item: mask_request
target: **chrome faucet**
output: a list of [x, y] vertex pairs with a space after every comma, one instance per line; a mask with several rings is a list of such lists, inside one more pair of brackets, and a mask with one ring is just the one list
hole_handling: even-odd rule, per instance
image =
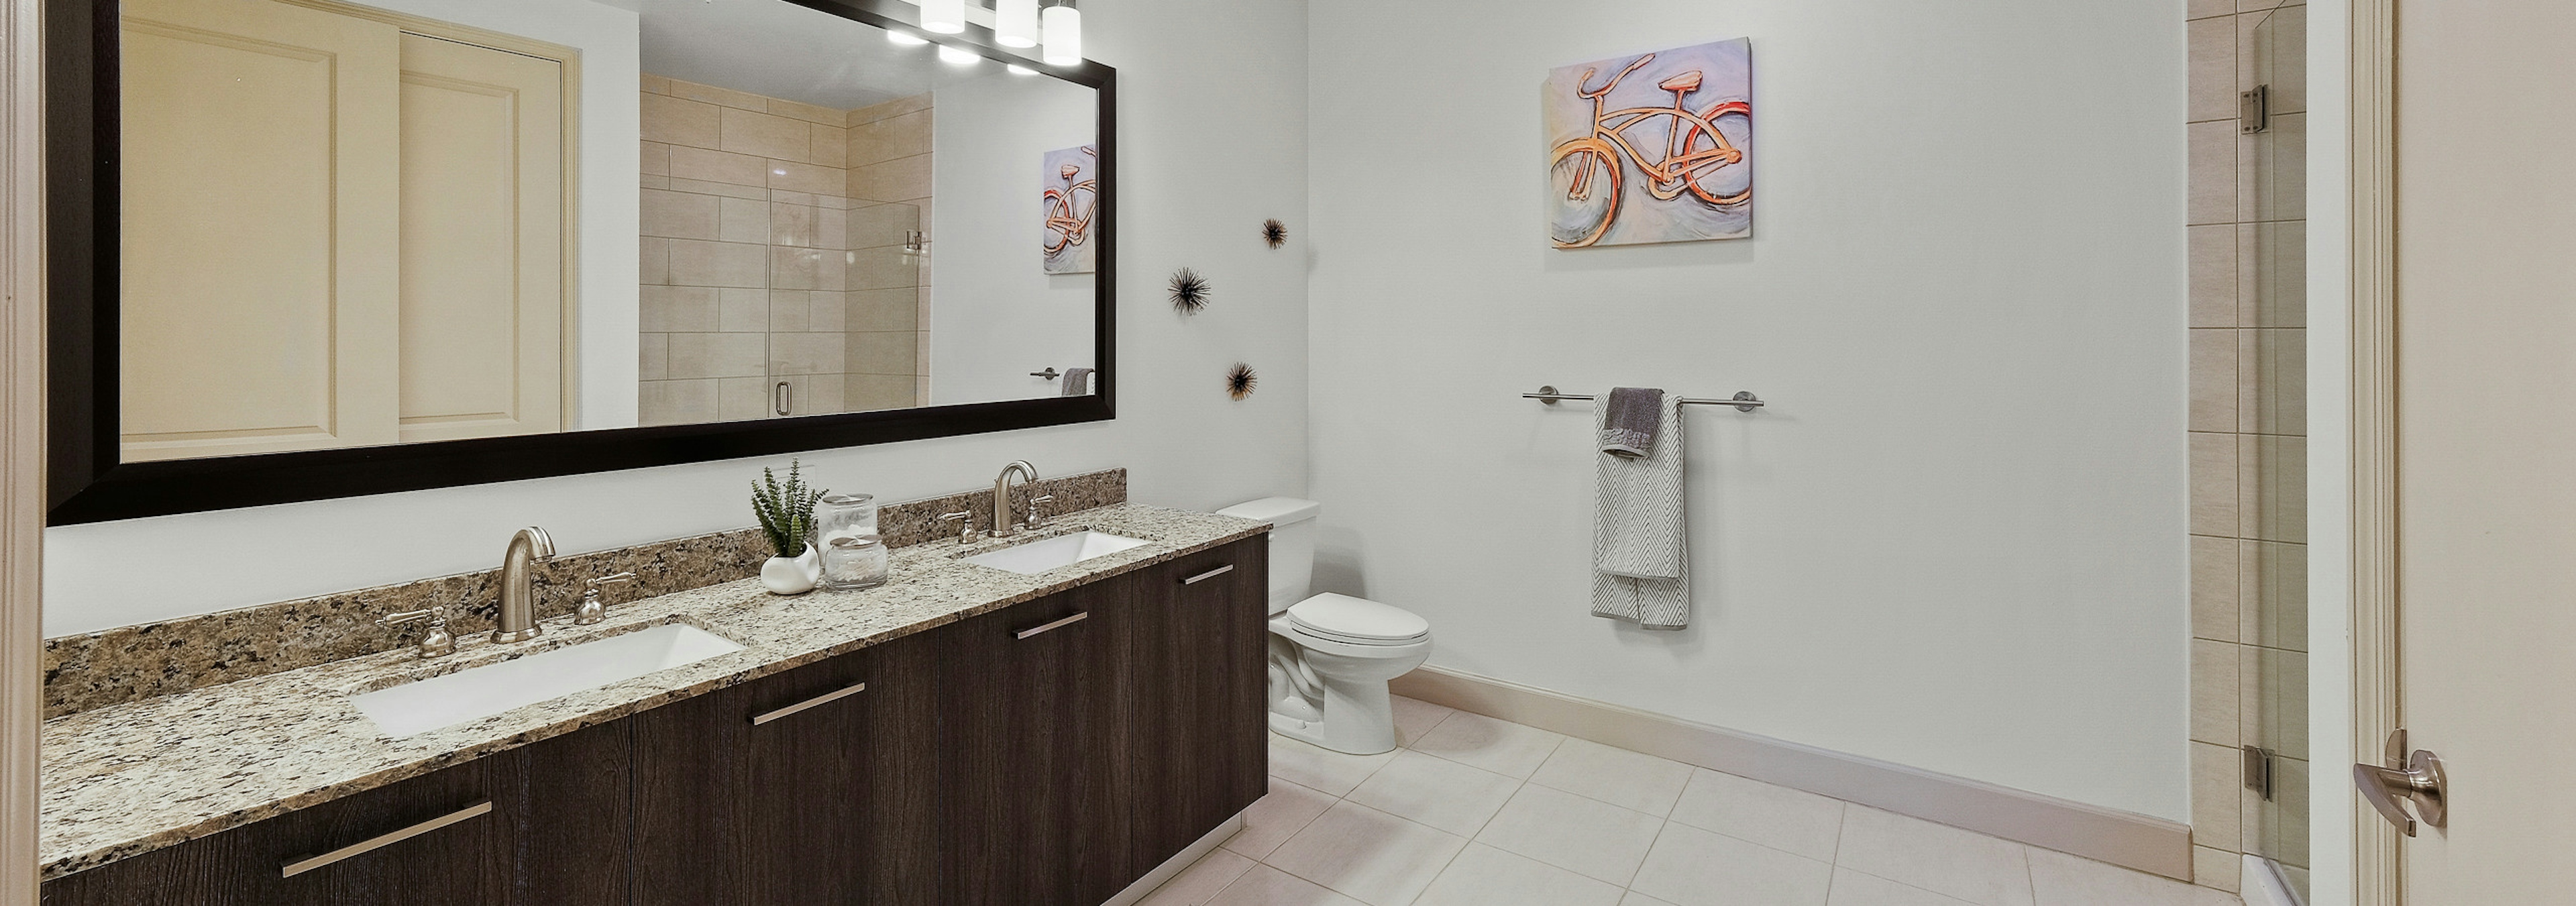
[[1024, 460], [1015, 460], [1005, 465], [996, 480], [990, 512], [992, 516], [985, 529], [989, 537], [1000, 538], [1010, 534], [1015, 520], [1009, 496], [1010, 479], [1015, 471], [1023, 476], [1025, 482], [1032, 483], [1039, 479], [1034, 466]]
[[520, 642], [533, 638], [542, 633], [533, 616], [533, 584], [529, 569], [530, 562], [551, 559], [556, 554], [549, 535], [540, 527], [526, 527], [514, 534], [509, 542], [500, 574], [496, 628], [491, 637], [494, 643]]

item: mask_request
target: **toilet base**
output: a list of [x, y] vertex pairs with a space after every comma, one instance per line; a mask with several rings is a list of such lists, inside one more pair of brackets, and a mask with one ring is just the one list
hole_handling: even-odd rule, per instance
[[1273, 710], [1268, 713], [1270, 728], [1279, 734], [1334, 751], [1358, 755], [1373, 755], [1393, 750], [1397, 746], [1392, 709], [1392, 698], [1385, 680], [1341, 682], [1326, 677], [1323, 683], [1322, 718], [1310, 721]]

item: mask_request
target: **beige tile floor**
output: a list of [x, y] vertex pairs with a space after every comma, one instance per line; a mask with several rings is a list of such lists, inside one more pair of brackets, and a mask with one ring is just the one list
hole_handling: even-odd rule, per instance
[[1249, 810], [1245, 828], [1146, 898], [1142, 906], [2103, 906], [2240, 906], [2234, 896], [2059, 853], [1409, 699], [1397, 699], [1400, 749], [1376, 756], [1348, 756], [1273, 736], [1270, 793]]

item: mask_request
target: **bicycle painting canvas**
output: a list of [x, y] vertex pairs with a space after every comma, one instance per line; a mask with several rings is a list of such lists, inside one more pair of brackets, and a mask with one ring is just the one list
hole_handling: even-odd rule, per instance
[[1076, 274], [1096, 272], [1096, 244], [1092, 240], [1092, 225], [1097, 212], [1100, 185], [1097, 180], [1098, 147], [1094, 144], [1045, 152], [1042, 163], [1042, 208], [1044, 215], [1042, 267], [1045, 274]]
[[1547, 209], [1551, 242], [1559, 248], [1744, 238], [1751, 235], [1752, 185], [1749, 39], [1729, 40], [1551, 69], [1543, 88], [1542, 119], [1548, 137], [1550, 178]]

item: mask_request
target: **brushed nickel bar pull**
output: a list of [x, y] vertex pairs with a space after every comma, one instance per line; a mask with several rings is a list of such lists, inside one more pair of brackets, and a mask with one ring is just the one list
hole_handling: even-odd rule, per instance
[[764, 724], [799, 713], [803, 711], [842, 699], [865, 690], [867, 683], [861, 682], [851, 686], [782, 708], [751, 717], [751, 723], [756, 726]]
[[1080, 611], [1066, 617], [1029, 629], [1016, 632], [1014, 638], [1024, 640], [1085, 619], [1089, 616], [1087, 611]]
[[1193, 584], [1231, 572], [1236, 568], [1233, 564], [1227, 564], [1203, 573], [1198, 574], [1184, 579], [1182, 584], [1187, 585]]
[[[1741, 411], [1750, 412], [1767, 404], [1749, 391], [1739, 391], [1729, 399], [1682, 398], [1679, 402], [1683, 405], [1730, 405]], [[1540, 387], [1538, 392], [1521, 394], [1524, 398], [1541, 400], [1542, 404], [1553, 405], [1562, 400], [1595, 400], [1597, 395], [1560, 393], [1553, 385]]]
[[286, 862], [281, 865], [282, 877], [291, 877], [320, 868], [467, 820], [490, 813], [493, 807], [490, 800], [486, 799], [453, 813], [394, 831], [322, 854]]

